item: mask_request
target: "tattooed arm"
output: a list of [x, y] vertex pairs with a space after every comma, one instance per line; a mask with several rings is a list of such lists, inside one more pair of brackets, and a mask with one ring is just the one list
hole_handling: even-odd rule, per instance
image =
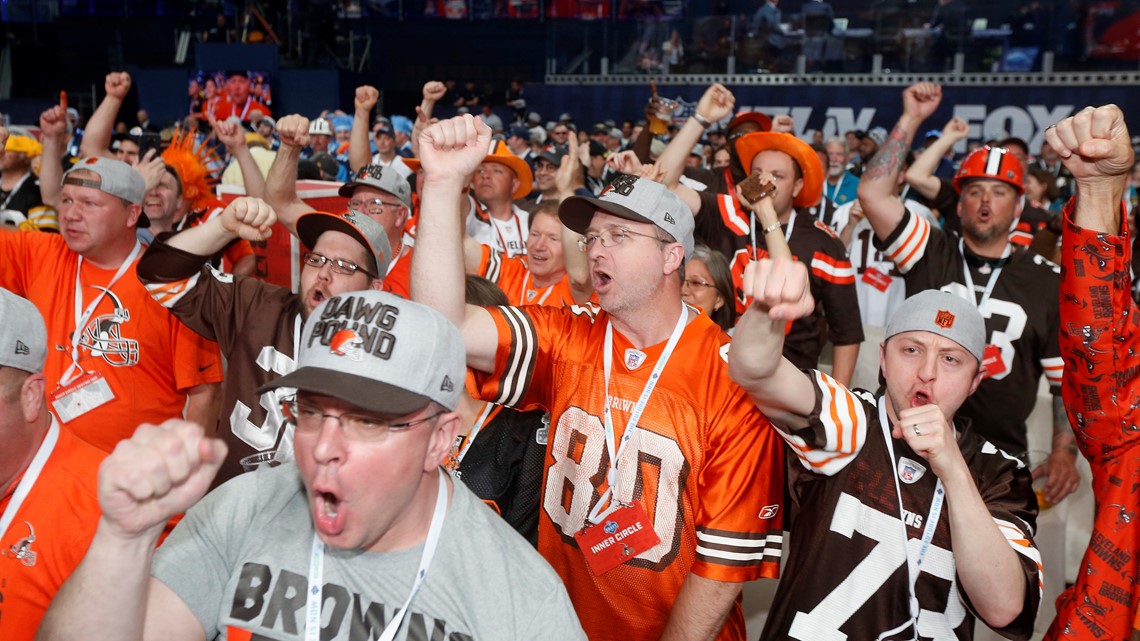
[[899, 176], [903, 169], [905, 158], [921, 123], [937, 109], [941, 100], [941, 85], [929, 83], [918, 83], [907, 88], [903, 93], [904, 112], [875, 156], [867, 164], [858, 187], [858, 196], [864, 212], [877, 237], [885, 238], [897, 227], [905, 212], [903, 204], [897, 197]]

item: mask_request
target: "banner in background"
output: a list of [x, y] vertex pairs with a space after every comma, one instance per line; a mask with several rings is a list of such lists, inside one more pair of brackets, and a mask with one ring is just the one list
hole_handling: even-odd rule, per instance
[[[967, 143], [1004, 135], [1016, 136], [1027, 141], [1033, 153], [1040, 147], [1045, 128], [1085, 107], [1114, 103], [1121, 106], [1130, 125], [1140, 132], [1140, 87], [1099, 85], [1086, 87], [999, 86], [987, 87], [944, 87], [941, 106], [923, 125], [919, 137], [928, 129], [941, 129], [954, 115], [963, 118], [970, 126], [970, 136], [955, 151], [963, 152]], [[769, 115], [786, 114], [793, 116], [796, 135], [806, 139], [808, 130], [822, 130], [824, 137], [839, 136], [850, 130], [868, 130], [874, 127], [892, 128], [902, 111], [902, 87], [866, 86], [821, 87], [817, 86], [729, 86], [735, 95], [737, 110], [759, 111]], [[642, 86], [527, 85], [526, 90], [529, 107], [541, 114], [544, 122], [569, 111], [580, 128], [611, 118], [616, 121], [644, 119], [644, 107], [651, 93], [647, 83]], [[706, 86], [672, 86], [658, 86], [662, 96], [681, 100], [678, 118], [687, 118]]]

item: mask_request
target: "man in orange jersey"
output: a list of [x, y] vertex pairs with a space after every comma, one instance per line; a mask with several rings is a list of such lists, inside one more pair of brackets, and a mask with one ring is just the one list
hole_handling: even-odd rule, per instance
[[80, 440], [68, 430], [61, 430], [59, 420], [46, 408], [47, 379], [42, 375], [47, 351], [46, 327], [39, 312], [32, 303], [0, 287], [0, 438], [5, 443], [0, 458], [0, 637], [8, 641], [31, 641], [56, 592], [82, 559], [100, 518], [96, 482], [99, 464], [107, 454]]
[[739, 598], [741, 582], [777, 575], [782, 536], [783, 465], [778, 437], [741, 389], [729, 380], [724, 358], [729, 338], [707, 317], [681, 303], [681, 271], [693, 248], [693, 218], [687, 207], [661, 184], [632, 176], [621, 177], [598, 198], [572, 197], [560, 204], [559, 217], [568, 228], [584, 235], [590, 274], [600, 305], [565, 308], [542, 306], [484, 308], [464, 305], [462, 243], [453, 220], [466, 177], [484, 161], [491, 134], [488, 126], [467, 115], [428, 126], [418, 144], [425, 178], [412, 279], [413, 298], [437, 308], [461, 328], [480, 397], [522, 409], [542, 407], [552, 412], [540, 508], [538, 549], [563, 578], [588, 637], [632, 640], [746, 638]]
[[[586, 269], [579, 270], [583, 276], [575, 279], [569, 275], [563, 240], [564, 229], [558, 217], [559, 202], [549, 200], [538, 204], [531, 214], [525, 256], [510, 257], [464, 234], [465, 266], [467, 273], [484, 277], [498, 285], [513, 305], [541, 305], [564, 306], [583, 303], [590, 298], [592, 291], [587, 282], [583, 282]], [[575, 246], [572, 251], [579, 252]]]
[[151, 298], [132, 274], [143, 248], [136, 238], [136, 226], [149, 224], [141, 208], [146, 185], [139, 172], [121, 161], [92, 157], [81, 160], [63, 176], [59, 209], [60, 235], [0, 231], [0, 285], [34, 302], [48, 325], [49, 350], [45, 369], [49, 402], [61, 422], [83, 439], [109, 453], [141, 421], [157, 422], [181, 416], [208, 425], [217, 415], [222, 366], [217, 346], [191, 331]]
[[1032, 540], [1038, 510], [1028, 467], [981, 438], [956, 411], [982, 381], [986, 329], [982, 316], [970, 302], [948, 292], [928, 290], [908, 298], [890, 318], [879, 353], [886, 394], [877, 398], [864, 390], [852, 391], [818, 370], [801, 370], [781, 354], [787, 321], [811, 313], [814, 304], [805, 263], [782, 259], [765, 259], [749, 266], [745, 281], [752, 304], [737, 326], [728, 370], [776, 426], [801, 464], [789, 466], [789, 489], [797, 510], [791, 533], [791, 552], [761, 639], [971, 639], [976, 617], [1009, 639], [1029, 639], [1041, 597], [1041, 557]]

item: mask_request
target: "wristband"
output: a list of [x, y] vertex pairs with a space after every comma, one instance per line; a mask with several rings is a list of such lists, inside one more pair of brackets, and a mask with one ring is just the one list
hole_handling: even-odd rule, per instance
[[780, 229], [781, 225], [778, 220], [766, 227], [762, 229], [762, 233], [766, 235], [771, 232]]
[[707, 129], [711, 127], [712, 123], [702, 116], [695, 109], [692, 116], [692, 117], [702, 128]]

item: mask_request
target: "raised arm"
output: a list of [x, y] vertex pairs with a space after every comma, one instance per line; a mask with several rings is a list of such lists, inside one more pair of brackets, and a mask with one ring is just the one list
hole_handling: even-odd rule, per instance
[[[751, 207], [765, 227], [770, 229], [765, 238], [771, 257], [747, 265], [743, 277], [744, 294], [752, 298], [752, 302], [736, 326], [728, 360], [729, 376], [741, 386], [772, 421], [790, 428], [802, 427], [814, 406], [815, 394], [810, 380], [782, 355], [786, 324], [811, 313], [815, 307], [807, 267], [803, 262], [794, 260], [779, 225], [773, 202], [774, 190], [762, 195], [753, 204], [743, 197], [742, 187], [738, 185], [736, 197]], [[771, 178], [761, 173], [758, 177], [771, 185]]]
[[925, 198], [932, 199], [936, 197], [941, 187], [941, 181], [935, 174], [942, 159], [957, 143], [968, 135], [969, 127], [965, 120], [955, 116], [946, 125], [942, 131], [942, 135], [921, 152], [906, 172], [905, 177], [907, 183]]
[[250, 197], [240, 197], [230, 202], [220, 214], [200, 224], [184, 230], [168, 238], [166, 242], [171, 247], [204, 257], [211, 256], [225, 248], [232, 241], [239, 238], [254, 242], [263, 241], [269, 238], [272, 232], [271, 227], [277, 220], [274, 210], [265, 201]]
[[896, 196], [897, 181], [916, 132], [926, 118], [936, 110], [941, 100], [941, 86], [931, 83], [916, 83], [903, 91], [904, 112], [884, 143], [868, 163], [858, 186], [858, 196], [864, 213], [878, 238], [886, 238], [898, 225], [905, 213], [905, 206]]
[[279, 222], [294, 235], [297, 218], [313, 209], [300, 200], [296, 190], [297, 167], [301, 150], [308, 144], [309, 119], [295, 114], [284, 117], [276, 123], [281, 144], [266, 178], [266, 200], [276, 213]]
[[83, 136], [80, 149], [81, 157], [95, 156], [114, 157], [109, 148], [116, 119], [124, 99], [131, 87], [131, 76], [126, 72], [111, 72], [105, 77], [105, 87], [106, 95], [88, 121]]
[[82, 562], [58, 592], [42, 622], [37, 638], [41, 641], [77, 641], [90, 638], [93, 629], [103, 638], [120, 640], [203, 641], [206, 633], [186, 604], [167, 587], [149, 576], [156, 542], [168, 520], [196, 503], [205, 493], [226, 455], [226, 445], [220, 439], [206, 438], [200, 425], [172, 419], [159, 426], [143, 425], [127, 440], [120, 443], [99, 469], [99, 498], [102, 514], [95, 535]]
[[66, 110], [62, 105], [55, 105], [42, 113], [40, 117], [43, 151], [40, 168], [40, 192], [43, 203], [58, 211], [60, 199], [62, 174], [62, 160], [67, 142], [67, 133]]
[[675, 136], [658, 159], [656, 164], [663, 173], [661, 182], [672, 190], [677, 185], [685, 166], [686, 159], [709, 125], [732, 114], [735, 104], [735, 98], [729, 90], [720, 84], [713, 84], [708, 88], [699, 101], [692, 117], [688, 119], [682, 128]]
[[413, 132], [411, 140], [413, 156], [418, 157], [419, 153], [419, 140], [423, 129], [434, 122], [432, 115], [435, 105], [446, 93], [446, 86], [440, 81], [427, 81], [422, 90], [422, 100], [420, 105], [416, 110], [417, 116], [413, 125]]
[[[593, 293], [593, 286], [587, 255], [578, 247], [578, 240], [583, 236], [563, 225], [561, 234], [564, 262], [574, 302], [581, 304], [589, 300]], [[576, 190], [585, 186], [585, 167], [579, 160], [580, 147], [576, 136], [568, 136], [568, 154], [564, 156], [556, 174], [555, 181], [559, 201], [564, 200], [575, 195]], [[621, 152], [625, 154], [632, 152]]]
[[371, 113], [379, 98], [379, 91], [372, 86], [364, 85], [356, 89], [354, 101], [354, 114], [349, 146], [350, 167], [353, 172], [358, 172], [371, 161], [371, 147], [370, 143], [371, 127]]
[[433, 124], [424, 131], [420, 139], [421, 167], [425, 173], [420, 211], [417, 226], [416, 250], [413, 255], [410, 283], [412, 299], [435, 308], [460, 328], [466, 342], [468, 366], [481, 371], [492, 371], [497, 344], [497, 331], [487, 310], [465, 304], [462, 228], [459, 222], [462, 213], [457, 205], [471, 175], [484, 160], [492, 132], [486, 124], [468, 114]]
[[253, 157], [246, 142], [244, 130], [239, 119], [233, 117], [221, 122], [216, 121], [212, 114], [208, 114], [208, 120], [219, 141], [224, 145], [229, 153], [236, 161], [242, 173], [243, 184], [247, 196], [259, 198], [264, 198], [266, 193], [266, 183], [259, 167]]

